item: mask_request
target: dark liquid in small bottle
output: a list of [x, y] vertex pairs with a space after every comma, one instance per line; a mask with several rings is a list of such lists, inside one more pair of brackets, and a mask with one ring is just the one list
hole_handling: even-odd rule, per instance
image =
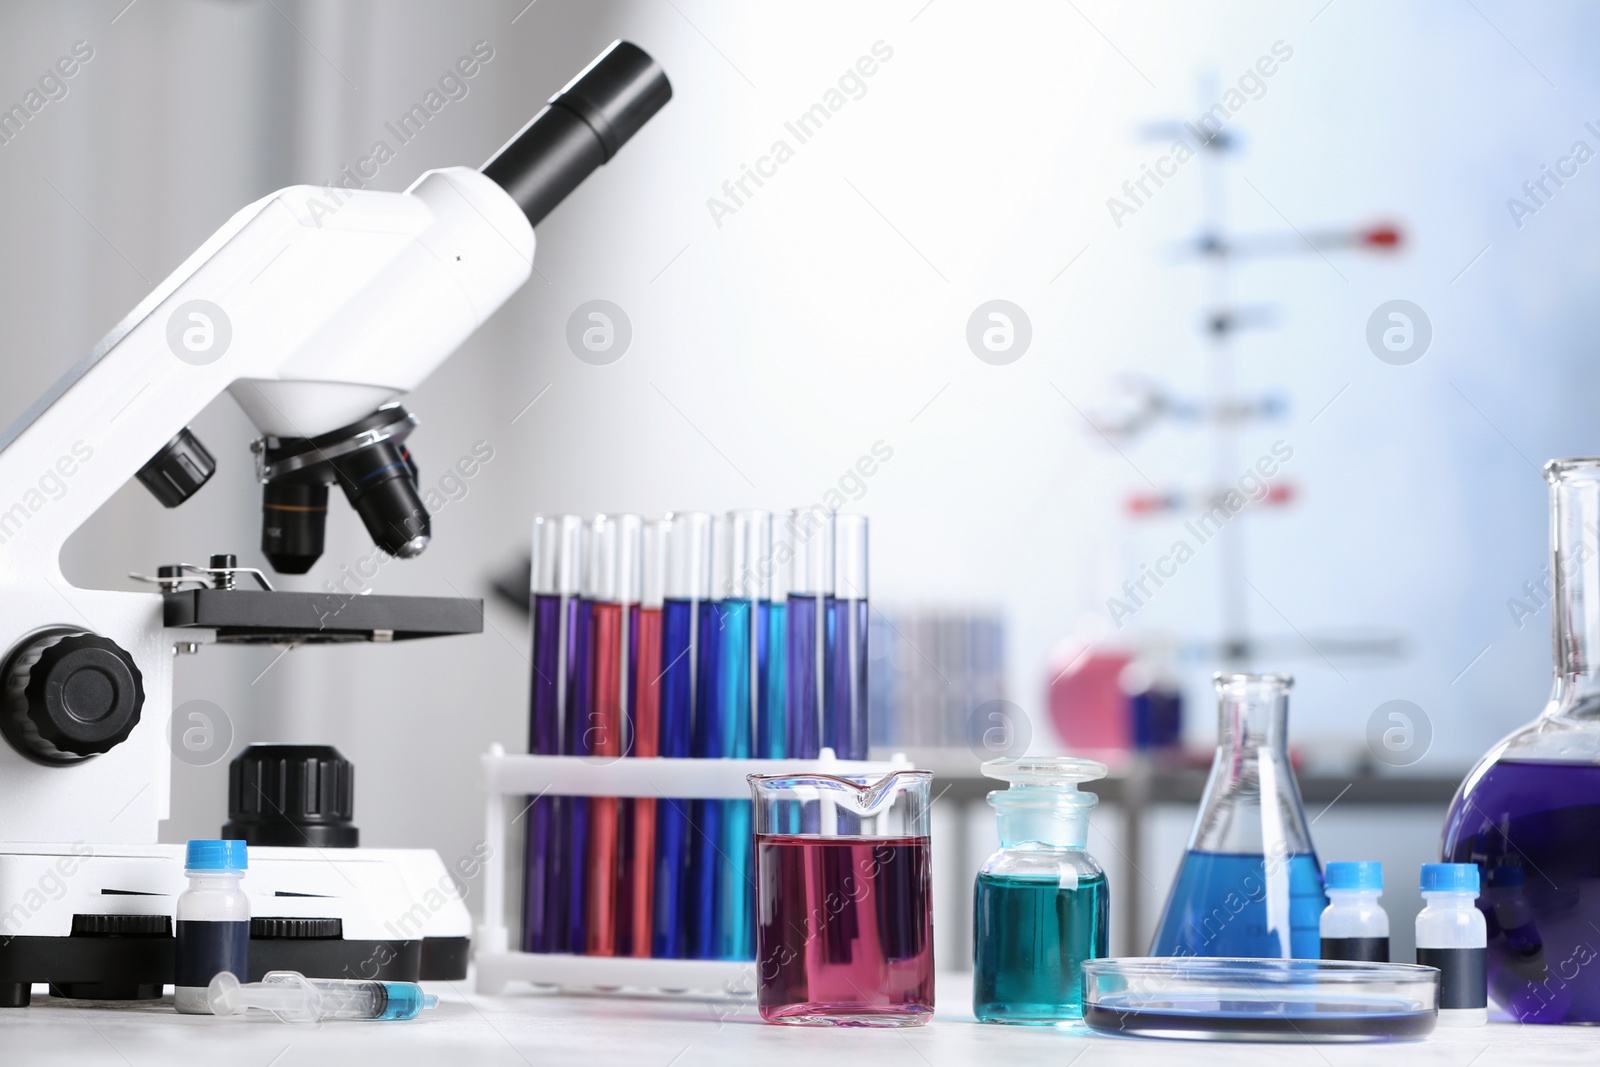
[[1322, 937], [1321, 942], [1321, 959], [1326, 960], [1388, 963], [1390, 959], [1388, 937], [1360, 937], [1334, 938]]
[[176, 923], [175, 969], [174, 986], [205, 989], [218, 973], [226, 971], [243, 981], [248, 979], [249, 921], [196, 921], [184, 920]]

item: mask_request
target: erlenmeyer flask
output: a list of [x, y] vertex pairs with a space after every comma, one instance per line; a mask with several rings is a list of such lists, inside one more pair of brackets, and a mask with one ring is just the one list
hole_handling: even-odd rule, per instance
[[[1477, 903], [1488, 923], [1489, 998], [1522, 1023], [1600, 1023], [1600, 971], [1595, 952], [1600, 926], [1600, 853], [1594, 838], [1600, 819], [1600, 543], [1600, 457], [1551, 460], [1543, 470], [1550, 484], [1554, 655], [1553, 689], [1542, 714], [1492, 748], [1466, 778], [1450, 808], [1443, 833], [1442, 858], [1447, 862], [1479, 864], [1481, 892]], [[1541, 602], [1532, 597], [1524, 608], [1530, 615]]]
[[1286, 675], [1215, 674], [1219, 706], [1219, 744], [1198, 816], [1151, 949], [1152, 955], [1315, 959], [1319, 954], [1319, 917], [1326, 904], [1319, 862], [1313, 849], [1301, 799], [1287, 753], [1287, 696], [1293, 680]]

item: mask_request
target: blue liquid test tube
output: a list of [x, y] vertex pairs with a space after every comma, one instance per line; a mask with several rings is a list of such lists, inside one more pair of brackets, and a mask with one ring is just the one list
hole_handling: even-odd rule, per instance
[[[562, 732], [574, 661], [568, 650], [578, 615], [583, 523], [578, 516], [537, 516], [534, 522], [531, 583], [533, 635], [530, 752], [551, 756], [563, 752]], [[528, 952], [569, 952], [567, 877], [569, 865], [576, 862], [568, 833], [566, 797], [544, 796], [531, 801], [527, 826], [523, 948]]]
[[[724, 594], [719, 604], [720, 618], [718, 717], [726, 758], [752, 759], [759, 730], [761, 684], [760, 655], [763, 615], [770, 616], [772, 549], [772, 522], [770, 513], [762, 511], [735, 511], [727, 515]], [[716, 858], [714, 958], [726, 960], [754, 959], [752, 810], [750, 800], [721, 800], [721, 824]]]
[[[726, 584], [726, 522], [719, 516], [711, 519], [711, 597], [698, 604], [694, 747], [695, 758], [725, 758], [729, 742], [722, 712], [721, 653], [723, 626], [719, 600]], [[716, 959], [718, 916], [716, 898], [717, 875], [720, 864], [719, 850], [723, 837], [723, 801], [697, 799], [692, 806], [694, 820], [690, 852], [690, 958]]]
[[[664, 596], [659, 739], [660, 756], [686, 759], [693, 754], [694, 709], [697, 694], [698, 644], [697, 626], [700, 604], [709, 599], [711, 574], [711, 515], [699, 511], [667, 516], [667, 571]], [[656, 849], [653, 910], [652, 955], [658, 958], [686, 958], [690, 956], [688, 884], [692, 802], [682, 799], [663, 799], [657, 806]]]
[[816, 760], [820, 752], [824, 715], [828, 608], [834, 589], [834, 512], [819, 505], [791, 511], [784, 526], [793, 551], [787, 566], [787, 609], [785, 653], [785, 756]]
[[868, 691], [868, 521], [863, 515], [836, 515], [835, 520], [834, 599], [827, 605], [828, 623], [827, 695], [824, 710], [824, 746], [830, 746], [839, 759], [866, 760], [869, 748]]

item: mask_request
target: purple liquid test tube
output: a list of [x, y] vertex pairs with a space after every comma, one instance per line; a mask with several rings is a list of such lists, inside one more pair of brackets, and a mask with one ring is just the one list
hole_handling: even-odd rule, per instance
[[827, 606], [827, 669], [823, 743], [840, 759], [867, 760], [869, 743], [868, 696], [868, 523], [863, 515], [835, 515], [834, 596]]
[[787, 594], [786, 647], [785, 755], [791, 758], [814, 759], [819, 756], [824, 718], [828, 608], [834, 589], [834, 512], [819, 505], [791, 511], [786, 519], [784, 535], [794, 550], [787, 566]]
[[[721, 713], [723, 685], [721, 665], [723, 628], [722, 614], [718, 598], [724, 594], [727, 578], [726, 547], [729, 527], [722, 517], [713, 515], [710, 526], [711, 557], [709, 598], [698, 605], [697, 624], [695, 711], [693, 754], [695, 758], [725, 758], [730, 755], [730, 733]], [[715, 959], [719, 926], [716, 902], [717, 873], [720, 860], [719, 843], [723, 838], [724, 806], [719, 800], [697, 799], [692, 806], [694, 820], [689, 861], [689, 958]]]
[[[533, 648], [530, 720], [530, 753], [553, 756], [562, 753], [563, 713], [572, 679], [569, 646], [577, 615], [582, 543], [582, 520], [576, 516], [541, 516], [534, 518], [531, 593]], [[544, 796], [531, 800], [527, 815], [523, 950], [544, 953], [568, 951], [566, 870], [572, 854], [567, 842], [564, 797]]]
[[[590, 554], [596, 550], [595, 524], [585, 523], [580, 526], [583, 558], [584, 594], [576, 603], [567, 651], [570, 673], [563, 712], [562, 753], [571, 756], [591, 756], [595, 726], [595, 677], [593, 568], [588, 566]], [[586, 902], [588, 895], [587, 847], [590, 834], [590, 797], [575, 796], [564, 798], [566, 926], [567, 951], [579, 955], [587, 950]], [[602, 515], [595, 522], [603, 525], [608, 520]]]
[[[662, 757], [687, 758], [693, 754], [694, 720], [699, 678], [698, 617], [711, 592], [712, 516], [701, 511], [668, 516], [667, 567], [662, 625], [659, 750]], [[656, 869], [653, 906], [652, 955], [659, 958], [688, 958], [691, 954], [688, 887], [692, 800], [669, 798], [657, 803]]]

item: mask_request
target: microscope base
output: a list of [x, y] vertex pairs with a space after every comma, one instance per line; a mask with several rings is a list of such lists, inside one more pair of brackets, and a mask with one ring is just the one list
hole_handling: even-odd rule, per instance
[[[315, 977], [408, 981], [464, 979], [469, 953], [463, 883], [446, 871], [436, 852], [423, 850], [255, 848], [242, 887], [250, 898], [252, 918], [249, 980], [259, 980], [266, 971], [289, 969]], [[182, 846], [95, 846], [79, 843], [66, 846], [13, 846], [0, 857], [0, 900], [13, 902], [0, 915], [0, 1007], [27, 1007], [33, 983], [48, 983], [53, 996], [102, 1000], [158, 999], [174, 977], [173, 913], [177, 896], [185, 887]]]

